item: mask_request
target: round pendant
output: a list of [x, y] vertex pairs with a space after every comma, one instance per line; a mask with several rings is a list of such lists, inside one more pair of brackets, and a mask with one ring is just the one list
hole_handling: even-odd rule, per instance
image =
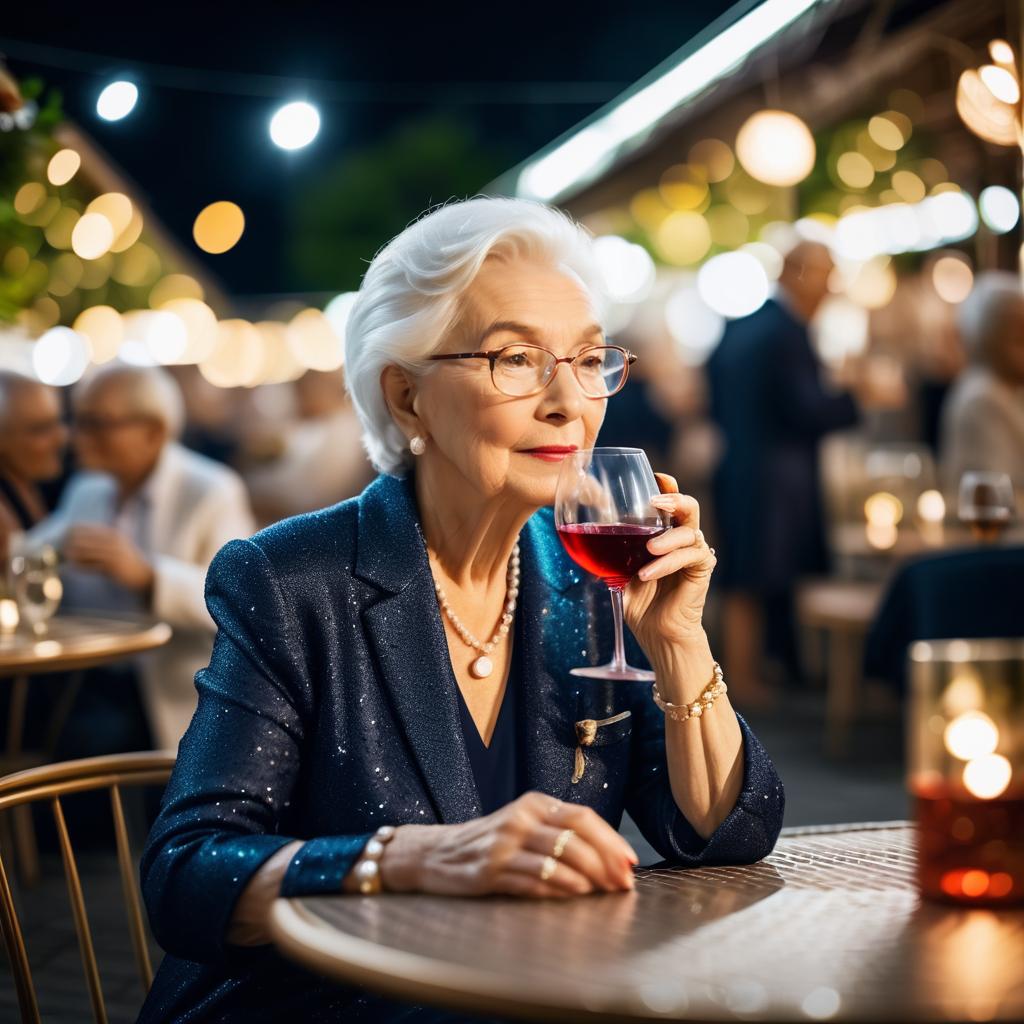
[[470, 667], [471, 674], [477, 678], [483, 678], [490, 675], [493, 668], [493, 664], [490, 658], [482, 655], [475, 660]]

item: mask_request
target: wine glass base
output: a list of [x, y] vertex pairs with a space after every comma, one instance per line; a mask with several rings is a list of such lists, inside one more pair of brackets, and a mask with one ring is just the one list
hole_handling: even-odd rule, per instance
[[587, 666], [572, 668], [569, 674], [587, 678], [625, 681], [648, 682], [654, 682], [656, 678], [655, 673], [650, 671], [634, 668], [630, 666], [616, 667], [611, 663], [598, 666]]

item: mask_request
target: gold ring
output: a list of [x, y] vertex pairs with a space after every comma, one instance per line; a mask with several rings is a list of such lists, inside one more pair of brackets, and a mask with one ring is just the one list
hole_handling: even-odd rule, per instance
[[574, 830], [570, 828], [565, 828], [556, 838], [552, 852], [552, 856], [556, 859], [560, 859], [568, 842], [575, 834]]
[[552, 877], [556, 870], [557, 866], [557, 862], [555, 858], [551, 856], [546, 856], [542, 864], [539, 876], [541, 880], [546, 881]]

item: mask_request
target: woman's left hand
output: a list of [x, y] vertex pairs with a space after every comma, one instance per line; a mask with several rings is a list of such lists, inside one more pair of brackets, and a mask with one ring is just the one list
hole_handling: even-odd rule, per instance
[[624, 591], [624, 616], [627, 625], [649, 658], [666, 646], [698, 641], [703, 638], [702, 616], [709, 583], [716, 559], [699, 528], [699, 504], [691, 496], [680, 494], [675, 480], [667, 474], [655, 473], [662, 495], [652, 500], [652, 504], [670, 513], [673, 527], [648, 541], [648, 550], [657, 556], [632, 579]]

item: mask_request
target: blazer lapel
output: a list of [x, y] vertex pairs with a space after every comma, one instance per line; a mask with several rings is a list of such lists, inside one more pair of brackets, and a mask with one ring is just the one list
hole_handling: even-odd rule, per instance
[[356, 574], [389, 593], [361, 613], [399, 724], [434, 804], [439, 822], [456, 823], [481, 815], [481, 808], [469, 759], [462, 736], [454, 678], [410, 478], [400, 479], [382, 474], [360, 496]]
[[588, 682], [569, 675], [571, 667], [588, 663], [593, 646], [592, 620], [580, 571], [569, 559], [555, 533], [551, 511], [542, 509], [527, 522], [521, 540], [521, 568], [520, 599], [516, 614], [523, 616], [522, 631], [523, 642], [521, 691], [522, 739], [526, 786], [565, 800], [572, 799], [574, 788], [570, 785], [575, 747], [575, 721], [580, 686]]

